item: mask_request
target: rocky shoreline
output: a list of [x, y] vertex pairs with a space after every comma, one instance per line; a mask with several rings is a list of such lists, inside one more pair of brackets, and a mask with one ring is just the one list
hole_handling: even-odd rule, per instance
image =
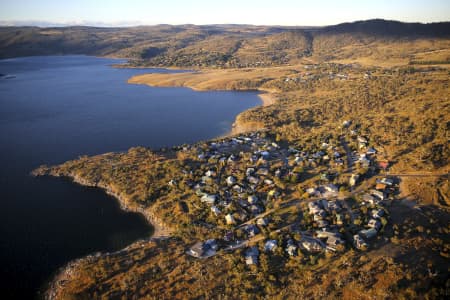
[[[171, 236], [173, 229], [163, 222], [153, 211], [144, 209], [143, 207], [130, 207], [126, 198], [117, 191], [114, 190], [108, 183], [100, 181], [96, 182], [88, 180], [74, 173], [62, 173], [50, 167], [42, 166], [30, 172], [32, 176], [50, 176], [54, 177], [67, 178], [82, 186], [99, 188], [103, 190], [109, 195], [115, 198], [118, 202], [121, 209], [125, 211], [139, 213], [143, 215], [147, 221], [153, 226], [154, 230], [153, 234], [150, 239], [142, 239], [137, 241], [125, 248], [117, 251], [123, 251], [137, 243], [159, 239], [165, 239]], [[58, 270], [56, 274], [47, 285], [43, 297], [47, 300], [56, 300], [63, 296], [61, 293], [64, 289], [65, 283], [76, 277], [78, 268], [83, 264], [92, 261], [105, 253], [98, 252], [78, 259], [72, 260]], [[241, 119], [239, 114], [236, 118], [229, 135], [235, 135], [250, 131], [260, 130], [264, 128], [263, 124], [256, 122], [246, 122]], [[258, 95], [264, 106], [272, 105], [276, 100], [272, 93], [266, 91]]]
[[[173, 229], [168, 226], [153, 212], [146, 210], [141, 207], [131, 207], [127, 204], [127, 200], [119, 193], [115, 191], [105, 182], [93, 182], [73, 173], [66, 174], [57, 172], [53, 169], [45, 166], [41, 166], [31, 172], [31, 175], [36, 177], [41, 176], [49, 176], [65, 178], [69, 178], [74, 182], [83, 186], [99, 188], [104, 190], [109, 195], [115, 198], [119, 203], [121, 209], [130, 212], [141, 213], [149, 223], [153, 226], [154, 230], [153, 234], [151, 238], [138, 240], [127, 247], [117, 251], [123, 251], [137, 243], [159, 239], [165, 239], [170, 237], [173, 231]], [[76, 276], [76, 270], [85, 262], [89, 262], [102, 255], [102, 253], [98, 252], [69, 262], [63, 267], [59, 269], [54, 278], [50, 281], [44, 294], [44, 299], [52, 300], [57, 299], [61, 296], [59, 292], [64, 286], [65, 282]]]
[[44, 167], [40, 167], [32, 172], [31, 175], [36, 176], [42, 176], [65, 177], [70, 179], [74, 182], [83, 186], [99, 188], [104, 190], [107, 194], [115, 198], [119, 203], [121, 209], [130, 212], [139, 213], [143, 215], [149, 224], [150, 223], [154, 228], [152, 238], [166, 238], [170, 236], [173, 230], [158, 217], [154, 212], [147, 210], [142, 207], [130, 207], [126, 198], [118, 192], [113, 190], [107, 183], [101, 181], [97, 182], [93, 182], [86, 179], [76, 174], [72, 173], [67, 174], [63, 173], [56, 172], [51, 168]]

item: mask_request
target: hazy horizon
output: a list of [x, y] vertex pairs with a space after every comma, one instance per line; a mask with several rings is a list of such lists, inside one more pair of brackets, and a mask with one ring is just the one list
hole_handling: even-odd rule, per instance
[[325, 0], [313, 2], [298, 0], [283, 0], [275, 2], [266, 0], [250, 1], [229, 0], [225, 3], [200, 0], [189, 1], [169, 0], [163, 2], [138, 0], [126, 1], [111, 1], [101, 0], [93, 2], [88, 0], [72, 1], [63, 1], [45, 0], [37, 2], [30, 0], [5, 0], [1, 2], [0, 19], [0, 26], [38, 26], [43, 27], [68, 26], [126, 27], [133, 26], [166, 24], [175, 25], [193, 24], [198, 25], [227, 24], [274, 26], [323, 26], [355, 21], [375, 19], [382, 19], [409, 22], [429, 23], [450, 21], [450, 6], [447, 1], [439, 0], [420, 1], [416, 0], [401, 0], [393, 2], [385, 0], [373, 1], [357, 1], [347, 0], [339, 1]]
[[43, 21], [12, 21], [6, 22], [0, 20], [0, 26], [5, 27], [34, 27], [47, 28], [62, 27], [60, 28], [77, 26], [88, 27], [111, 28], [139, 27], [137, 26], [160, 26], [164, 25], [173, 26], [185, 26], [189, 25], [196, 26], [219, 26], [223, 25], [246, 26], [258, 26], [265, 27], [263, 26], [296, 27], [323, 27], [336, 25], [346, 23], [375, 20], [396, 21], [406, 23], [417, 23], [424, 24], [441, 23], [450, 22], [450, 20], [445, 21], [427, 22], [412, 21], [408, 22], [397, 20], [392, 20], [380, 18], [374, 18], [372, 19], [362, 19], [331, 24], [321, 25], [310, 25], [306, 24], [296, 25], [268, 24], [255, 24], [233, 23], [222, 23], [200, 24], [191, 23], [173, 24], [167, 23], [149, 24], [129, 23], [123, 22], [110, 24], [106, 23], [90, 21], [75, 23], [55, 23]]

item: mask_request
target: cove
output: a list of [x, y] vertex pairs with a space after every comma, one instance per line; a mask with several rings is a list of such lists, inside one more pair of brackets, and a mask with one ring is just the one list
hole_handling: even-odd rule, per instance
[[123, 212], [116, 201], [101, 190], [83, 187], [65, 180], [52, 178], [34, 178], [29, 175], [30, 171], [42, 164], [56, 164], [85, 155], [92, 155], [114, 151], [124, 151], [133, 146], [146, 146], [154, 149], [213, 138], [228, 133], [237, 114], [261, 103], [256, 92], [196, 92], [186, 88], [159, 88], [127, 84], [127, 80], [134, 75], [153, 72], [177, 72], [161, 69], [127, 69], [113, 68], [109, 65], [123, 62], [119, 60], [81, 56], [49, 56], [19, 58], [0, 60], [0, 73], [13, 76], [0, 78], [0, 265], [3, 272], [0, 287], [5, 298], [29, 299], [35, 297], [43, 283], [51, 277], [52, 273], [69, 261], [97, 251], [115, 251], [125, 247], [134, 241], [151, 235], [152, 227], [138, 214]]

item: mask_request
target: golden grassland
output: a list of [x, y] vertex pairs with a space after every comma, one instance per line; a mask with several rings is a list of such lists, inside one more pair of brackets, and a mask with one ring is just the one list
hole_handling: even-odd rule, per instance
[[[258, 299], [266, 297], [277, 299], [412, 299], [416, 298], [439, 299], [448, 287], [448, 225], [448, 177], [406, 177], [401, 180], [401, 196], [425, 204], [420, 210], [411, 207], [410, 202], [396, 201], [389, 210], [391, 219], [383, 237], [367, 253], [351, 250], [341, 256], [327, 255], [289, 259], [283, 253], [261, 254], [260, 264], [257, 268], [245, 266], [243, 253], [221, 254], [205, 260], [198, 260], [184, 255], [187, 246], [195, 240], [221, 236], [222, 230], [193, 225], [196, 221], [209, 218], [202, 207], [197, 207], [198, 197], [183, 186], [171, 190], [166, 184], [195, 162], [195, 158], [181, 151], [168, 150], [158, 153], [139, 147], [120, 154], [110, 153], [93, 157], [83, 157], [40, 172], [57, 176], [77, 176], [99, 186], [107, 186], [122, 198], [128, 208], [158, 215], [164, 225], [171, 228], [174, 237], [167, 240], [142, 241], [132, 245], [124, 251], [82, 259], [75, 264], [71, 272], [61, 272], [54, 282], [65, 282], [53, 287], [54, 299], [126, 298], [159, 299], [208, 299], [212, 298], [233, 299]], [[342, 120], [351, 120], [361, 134], [370, 137], [370, 142], [379, 152], [379, 157], [389, 160], [393, 173], [436, 174], [448, 174], [450, 157], [448, 135], [450, 123], [449, 74], [446, 69], [423, 66], [406, 66], [393, 68], [350, 66], [335, 64], [322, 64], [311, 67], [303, 65], [269, 68], [210, 70], [189, 73], [140, 75], [130, 79], [129, 83], [156, 86], [180, 86], [200, 90], [264, 90], [267, 105], [254, 108], [240, 114], [236, 121], [237, 131], [267, 128], [277, 142], [286, 142], [305, 149], [331, 135], [335, 137], [341, 134]], [[188, 213], [184, 212], [181, 202], [188, 206]], [[198, 176], [207, 171], [200, 166]], [[293, 191], [285, 197], [298, 197]]]
[[[341, 120], [353, 120], [361, 124], [363, 132], [369, 133], [389, 160], [395, 162], [394, 167], [399, 171], [436, 170], [448, 171], [449, 156], [448, 133], [450, 119], [449, 74], [447, 70], [427, 67], [374, 68], [350, 67], [334, 64], [323, 64], [312, 70], [305, 70], [303, 65], [284, 67], [251, 69], [211, 70], [191, 73], [138, 75], [130, 79], [128, 83], [143, 84], [154, 86], [178, 86], [187, 87], [197, 90], [245, 90], [252, 89], [264, 91], [263, 97], [270, 97], [272, 101], [266, 103], [272, 105], [252, 109], [239, 115], [237, 119], [238, 124], [252, 123], [274, 130], [280, 138], [294, 143], [306, 135], [316, 134], [340, 127]], [[347, 75], [346, 79], [340, 79], [336, 74]], [[366, 72], [371, 74], [365, 77]]]
[[[388, 228], [392, 242], [380, 242], [369, 252], [365, 253], [352, 250], [341, 256], [329, 255], [320, 256], [311, 263], [304, 263], [307, 257], [299, 256], [287, 259], [280, 251], [272, 254], [261, 253], [259, 268], [245, 266], [242, 253], [223, 253], [205, 260], [194, 259], [184, 255], [185, 245], [180, 239], [162, 240], [137, 243], [127, 248], [126, 252], [106, 254], [79, 261], [74, 267], [75, 272], [61, 276], [58, 280], [64, 280], [64, 286], [55, 290], [55, 299], [135, 298], [140, 299], [209, 299], [213, 298], [230, 299], [258, 299], [268, 297], [275, 299], [414, 299], [418, 298], [437, 299], [445, 292], [442, 285], [446, 280], [447, 258], [439, 255], [439, 245], [449, 228], [443, 212], [427, 208], [420, 214], [399, 204], [395, 204], [392, 210], [396, 215], [396, 226]], [[392, 237], [400, 230], [401, 236]]]

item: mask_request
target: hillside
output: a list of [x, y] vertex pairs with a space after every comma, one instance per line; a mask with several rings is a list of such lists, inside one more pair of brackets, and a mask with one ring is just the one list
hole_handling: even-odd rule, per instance
[[137, 66], [158, 66], [231, 68], [276, 66], [304, 62], [348, 61], [371, 65], [377, 64], [394, 65], [413, 63], [433, 63], [445, 64], [449, 62], [450, 34], [450, 23], [419, 24], [380, 20], [371, 20], [318, 28], [253, 26], [245, 25], [210, 25], [206, 26], [184, 25], [176, 26], [164, 25], [123, 28], [70, 27], [64, 28], [6, 27], [0, 28], [0, 58], [36, 55], [80, 54], [119, 57], [131, 59], [131, 64]]

